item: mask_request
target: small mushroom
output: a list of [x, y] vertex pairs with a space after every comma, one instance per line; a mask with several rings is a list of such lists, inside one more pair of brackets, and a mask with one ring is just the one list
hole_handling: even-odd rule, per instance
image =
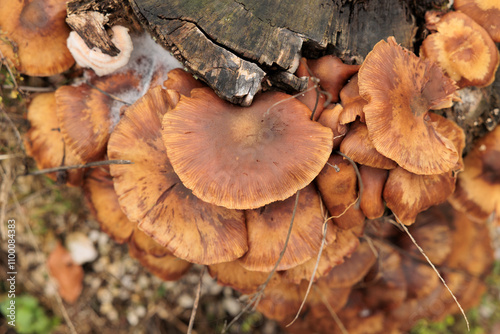
[[340, 151], [357, 163], [375, 168], [384, 169], [394, 169], [398, 165], [394, 161], [379, 153], [374, 146], [370, 139], [367, 127], [365, 124], [359, 121], [356, 121], [351, 124], [350, 128], [340, 146]]
[[454, 168], [459, 158], [459, 154], [451, 141], [444, 137], [440, 131], [434, 127], [428, 114], [429, 109], [437, 109], [451, 106], [456, 88], [452, 80], [444, 76], [438, 66], [430, 62], [422, 60], [398, 45], [393, 37], [389, 37], [387, 42], [381, 40], [367, 56], [358, 74], [360, 95], [368, 102], [363, 109], [370, 139], [378, 152], [395, 161], [403, 168], [413, 173], [425, 175], [436, 174], [447, 172]]
[[331, 216], [334, 223], [341, 228], [348, 229], [358, 226], [363, 226], [365, 217], [362, 211], [354, 205], [358, 197], [358, 181], [354, 167], [340, 155], [333, 154], [328, 161], [327, 165], [325, 166], [316, 179], [317, 184], [323, 200]]
[[419, 175], [411, 173], [400, 167], [390, 171], [390, 172], [384, 188], [383, 197], [388, 206], [404, 225], [411, 225], [415, 220], [418, 213], [425, 210], [431, 206], [444, 202], [455, 190], [455, 179], [450, 172], [441, 174], [431, 175]]
[[89, 209], [99, 224], [102, 230], [118, 243], [124, 243], [129, 241], [134, 230], [137, 224], [130, 221], [121, 210], [116, 193], [113, 186], [113, 182], [108, 168], [94, 168], [86, 175], [83, 188]]
[[360, 207], [362, 211], [368, 219], [375, 219], [381, 217], [385, 211], [385, 205], [382, 198], [383, 190], [385, 184], [388, 176], [388, 171], [383, 169], [370, 167], [369, 166], [361, 165], [359, 170], [363, 184], [363, 193], [360, 200]]
[[319, 116], [318, 122], [324, 126], [330, 128], [333, 132], [333, 149], [338, 149], [345, 135], [348, 131], [348, 127], [340, 123], [339, 118], [341, 113], [343, 109], [340, 104], [331, 104], [325, 108], [322, 112], [320, 118]]
[[500, 3], [493, 0], [455, 0], [453, 4], [455, 9], [464, 13], [484, 28], [495, 42], [500, 42]]
[[341, 90], [352, 76], [358, 72], [360, 65], [352, 65], [344, 64], [341, 59], [332, 55], [327, 55], [317, 59], [308, 61], [307, 63], [315, 76], [320, 79], [319, 84], [323, 89], [331, 94], [331, 102], [339, 102], [339, 94]]
[[178, 258], [170, 254], [165, 247], [163, 247], [157, 243], [150, 237], [136, 227], [134, 230], [128, 245], [129, 245], [129, 252], [130, 256], [136, 259], [146, 268], [152, 273], [163, 280], [171, 281], [180, 279], [191, 267], [193, 265], [187, 261]]
[[459, 158], [452, 171], [444, 173], [432, 175], [418, 175], [407, 171], [400, 167], [390, 171], [389, 176], [385, 184], [383, 196], [388, 206], [404, 224], [409, 225], [413, 223], [418, 213], [425, 210], [431, 206], [444, 202], [455, 190], [455, 175], [454, 171], [463, 170], [463, 164], [461, 156], [465, 143], [465, 135], [462, 129], [452, 121], [433, 113], [428, 113], [429, 122], [442, 133], [443, 137], [450, 141], [459, 154]]
[[308, 77], [309, 79], [307, 88], [307, 92], [303, 92], [296, 98], [300, 101], [306, 105], [311, 111], [315, 111], [314, 120], [317, 120], [321, 114], [323, 110], [326, 99], [325, 95], [319, 92], [320, 88], [318, 86], [316, 89], [314, 88], [316, 84], [310, 77], [314, 74], [308, 72], [308, 62], [306, 58], [301, 58], [297, 69], [295, 73], [296, 77]]
[[182, 96], [177, 106], [163, 118], [163, 137], [168, 156], [176, 173], [186, 187], [192, 190], [194, 195], [206, 202], [232, 209], [251, 209], [260, 207], [272, 202], [288, 198], [311, 182], [324, 166], [332, 149], [333, 138], [331, 130], [309, 119], [310, 111], [305, 105], [285, 94], [274, 92], [264, 93], [256, 97], [251, 107], [235, 106], [218, 98], [210, 89], [194, 89], [189, 97]]
[[[315, 275], [313, 279], [315, 281], [319, 278], [329, 274], [332, 268], [336, 268], [343, 263], [345, 258], [352, 258], [352, 253], [358, 250], [359, 240], [356, 231], [351, 229], [345, 230], [333, 225], [328, 227], [336, 236], [335, 240], [328, 245], [324, 247]], [[282, 272], [283, 278], [298, 285], [303, 280], [310, 280], [316, 266], [317, 261], [317, 257], [315, 256], [303, 264], [294, 267]]]
[[66, 39], [71, 31], [65, 22], [67, 0], [34, 0], [22, 1], [0, 0], [0, 28], [2, 35], [0, 42], [0, 50], [4, 56], [10, 60], [20, 72], [32, 76], [51, 76], [62, 72], [70, 68], [75, 62], [66, 46]]
[[340, 100], [342, 105], [344, 109], [340, 116], [340, 124], [347, 124], [355, 121], [359, 117], [360, 122], [365, 122], [365, 116], [364, 118], [363, 108], [367, 102], [361, 97], [359, 93], [358, 78], [357, 72], [346, 85], [342, 89], [340, 92]]
[[192, 89], [207, 87], [204, 83], [200, 81], [195, 79], [192, 74], [180, 68], [176, 68], [168, 72], [168, 79], [164, 83], [164, 87], [170, 90], [174, 90], [185, 96], [190, 97], [190, 93]]
[[455, 192], [451, 197], [449, 201], [456, 209], [479, 221], [483, 221], [493, 214], [493, 218], [497, 225], [500, 225], [500, 125], [475, 143], [473, 148], [464, 159], [464, 171], [458, 175], [457, 188]]
[[[269, 275], [269, 272], [251, 271], [243, 267], [240, 261], [233, 261], [231, 262], [227, 262], [210, 265], [208, 266], [208, 270], [211, 276], [217, 280], [218, 284], [228, 286], [244, 294], [251, 294], [256, 292], [261, 285], [265, 283]], [[280, 275], [274, 274], [268, 284], [272, 285], [278, 284], [282, 281]]]
[[498, 67], [500, 59], [499, 52], [492, 39], [484, 29], [465, 14], [460, 12], [449, 12], [440, 18], [431, 12], [427, 12], [426, 17], [427, 22], [432, 21], [428, 26], [430, 30], [436, 30], [436, 32], [428, 36], [423, 42], [420, 51], [422, 57], [437, 63], [449, 77], [455, 81], [460, 88], [471, 86], [476, 86], [481, 87], [490, 85], [495, 80], [495, 72]]
[[76, 86], [61, 86], [56, 90], [57, 115], [61, 131], [69, 151], [85, 163], [94, 161], [104, 158], [106, 147], [110, 134], [120, 118], [120, 109], [124, 104], [113, 96], [126, 92], [128, 97], [134, 94], [138, 97], [142, 90], [140, 79], [132, 70], [127, 72], [105, 77], [93, 85], [83, 84]]

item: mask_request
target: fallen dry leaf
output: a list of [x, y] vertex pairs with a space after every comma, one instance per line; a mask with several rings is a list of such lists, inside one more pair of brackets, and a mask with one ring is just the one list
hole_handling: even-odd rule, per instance
[[49, 255], [47, 262], [50, 274], [58, 283], [59, 287], [59, 293], [62, 299], [68, 303], [73, 303], [77, 300], [81, 293], [83, 288], [83, 277], [84, 273], [82, 267], [74, 262], [69, 252], [59, 243]]

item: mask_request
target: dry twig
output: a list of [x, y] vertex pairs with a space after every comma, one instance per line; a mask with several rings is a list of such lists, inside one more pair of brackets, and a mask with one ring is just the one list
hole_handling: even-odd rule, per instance
[[30, 172], [22, 176], [33, 175], [38, 175], [51, 173], [61, 171], [84, 168], [102, 166], [106, 165], [119, 164], [132, 164], [134, 163], [128, 160], [107, 160], [103, 161], [92, 162], [85, 164], [81, 165], [63, 166], [51, 168]]
[[192, 334], [193, 327], [196, 314], [198, 307], [201, 294], [202, 279], [206, 269], [205, 265], [200, 274], [199, 281], [197, 287], [196, 295], [193, 307], [190, 318], [188, 327], [187, 334]]

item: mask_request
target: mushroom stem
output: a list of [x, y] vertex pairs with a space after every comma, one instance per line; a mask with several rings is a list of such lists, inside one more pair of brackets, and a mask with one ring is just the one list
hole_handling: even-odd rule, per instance
[[201, 295], [201, 291], [202, 279], [206, 270], [206, 266], [203, 266], [203, 270], [202, 268], [199, 278], [199, 281], [197, 287], [196, 295], [191, 314], [187, 331], [187, 334], [191, 334], [193, 328], [195, 317], [199, 303], [199, 300]]
[[352, 159], [341, 152], [339, 151], [334, 152], [340, 155], [349, 161], [352, 165], [353, 166], [358, 179], [359, 191], [358, 198], [356, 202], [355, 207], [357, 209], [359, 209], [360, 205], [361, 197], [362, 197], [364, 188], [360, 172], [358, 167], [354, 161]]

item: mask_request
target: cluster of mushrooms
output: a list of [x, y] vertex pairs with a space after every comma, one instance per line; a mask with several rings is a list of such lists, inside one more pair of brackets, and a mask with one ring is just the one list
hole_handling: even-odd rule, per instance
[[[455, 12], [427, 14], [427, 26], [431, 34], [423, 41], [419, 57], [398, 45], [393, 36], [376, 44], [361, 65], [348, 65], [332, 55], [313, 60], [302, 59], [295, 75], [313, 77], [306, 92], [294, 96], [275, 91], [260, 92], [249, 107], [239, 107], [221, 99], [209, 88], [182, 69], [179, 63], [145, 34], [128, 35], [127, 29], [116, 25], [112, 30], [120, 54], [112, 58], [88, 47], [64, 25], [65, 1], [58, 1], [48, 8], [40, 8], [34, 0], [16, 14], [14, 5], [0, 6], [0, 16], [20, 17], [19, 22], [30, 20], [31, 25], [12, 29], [3, 22], [1, 28], [11, 43], [0, 41], [0, 50], [22, 74], [48, 76], [67, 70], [76, 60], [81, 67], [90, 67], [77, 82], [34, 97], [27, 112], [31, 127], [25, 138], [26, 150], [40, 169], [84, 164], [104, 160], [126, 160], [133, 163], [66, 170], [48, 175], [54, 179], [83, 188], [89, 207], [104, 231], [119, 243], [128, 243], [131, 256], [164, 280], [177, 280], [194, 264], [207, 265], [210, 274], [220, 283], [246, 294], [254, 294], [268, 281], [257, 310], [285, 325], [291, 321], [305, 299], [303, 313], [289, 331], [384, 333], [406, 331], [420, 318], [436, 320], [458, 311], [457, 304], [412, 241], [398, 228], [405, 224], [465, 309], [475, 305], [484, 289], [483, 280], [493, 261], [486, 219], [500, 221], [496, 213], [500, 211], [500, 126], [478, 141], [464, 160], [465, 134], [455, 122], [429, 110], [449, 108], [459, 101], [458, 89], [470, 86], [486, 86], [493, 82], [499, 62], [499, 33], [488, 29], [500, 21], [498, 4], [482, 1], [497, 17], [485, 20], [471, 2], [455, 0]], [[27, 55], [35, 43], [46, 45], [51, 57]], [[45, 28], [63, 37], [50, 37], [51, 42], [31, 33]]]

